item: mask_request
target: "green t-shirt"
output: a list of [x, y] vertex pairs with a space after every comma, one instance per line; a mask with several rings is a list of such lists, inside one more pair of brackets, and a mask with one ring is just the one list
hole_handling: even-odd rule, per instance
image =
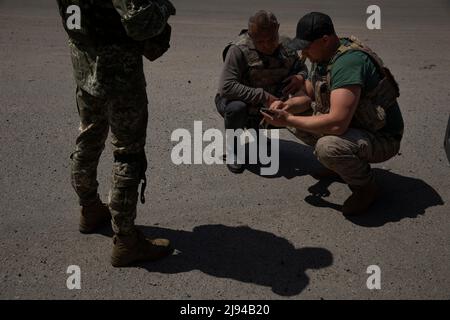
[[[351, 85], [360, 85], [362, 90], [361, 94], [363, 95], [367, 92], [375, 88], [379, 81], [381, 76], [377, 70], [376, 66], [369, 56], [364, 52], [355, 50], [351, 50], [344, 53], [336, 59], [332, 67], [330, 80], [331, 84], [331, 91], [338, 88]], [[402, 135], [404, 127], [403, 119], [401, 113], [401, 112], [397, 102], [387, 110], [387, 124], [381, 131]], [[320, 74], [325, 74], [326, 72], [327, 64], [322, 64], [317, 66]], [[341, 39], [341, 44], [346, 44], [349, 40]]]

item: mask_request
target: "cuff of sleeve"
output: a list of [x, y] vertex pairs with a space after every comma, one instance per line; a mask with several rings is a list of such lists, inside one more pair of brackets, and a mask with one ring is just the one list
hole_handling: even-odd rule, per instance
[[308, 73], [306, 71], [302, 71], [297, 74], [298, 75], [302, 76], [304, 80], [308, 79]]
[[263, 90], [263, 97], [261, 103], [265, 106], [266, 106], [268, 101], [269, 101], [269, 96], [270, 98], [271, 94], [267, 92], [262, 89], [260, 90]]

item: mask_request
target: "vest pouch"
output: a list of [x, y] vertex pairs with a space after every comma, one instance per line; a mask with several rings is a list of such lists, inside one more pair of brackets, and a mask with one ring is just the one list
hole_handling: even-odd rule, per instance
[[374, 132], [378, 131], [386, 125], [386, 111], [382, 106], [377, 104], [373, 101], [369, 99], [362, 99], [355, 112], [352, 122], [352, 127], [359, 128]]
[[[175, 15], [176, 11], [171, 2], [167, 0], [158, 0], [156, 1], [151, 1], [138, 12], [134, 14], [127, 14], [122, 17], [122, 23], [129, 37], [130, 37], [138, 41], [143, 41], [149, 38], [157, 37], [166, 27], [168, 19], [171, 15]], [[119, 10], [123, 10], [123, 8], [119, 8]]]
[[372, 91], [365, 95], [355, 112], [355, 124], [372, 132], [378, 131], [386, 125], [386, 111], [395, 103], [397, 98], [399, 95], [398, 87], [392, 77], [385, 76]]
[[251, 86], [257, 88], [261, 87], [266, 91], [278, 98], [282, 98], [282, 91], [283, 87], [282, 81], [286, 79], [288, 75], [289, 70], [283, 68], [279, 68], [265, 69], [261, 67], [256, 68], [251, 68], [249, 72], [249, 82]]
[[315, 82], [315, 86], [314, 90], [315, 96], [316, 108], [315, 113], [316, 115], [325, 114], [329, 113], [330, 109], [330, 93], [328, 89], [328, 85], [326, 81], [320, 80], [319, 80]]

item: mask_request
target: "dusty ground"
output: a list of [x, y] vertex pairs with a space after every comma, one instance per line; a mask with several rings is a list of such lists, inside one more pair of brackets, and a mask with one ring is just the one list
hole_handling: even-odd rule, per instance
[[[442, 146], [446, 122], [449, 114], [450, 26], [448, 1], [378, 1], [382, 11], [382, 30], [371, 31], [365, 27], [367, 1], [248, 1], [174, 1], [179, 14], [172, 18], [173, 38], [171, 51], [157, 62], [145, 65], [150, 103], [147, 151], [149, 160], [147, 203], [139, 206], [137, 222], [147, 234], [169, 236], [181, 253], [158, 263], [123, 269], [113, 269], [109, 263], [111, 244], [110, 233], [83, 236], [77, 232], [78, 210], [77, 201], [69, 180], [69, 157], [77, 134], [78, 118], [74, 101], [74, 84], [66, 40], [54, 1], [0, 1], [0, 171], [0, 298], [5, 299], [133, 299], [313, 299], [450, 298], [450, 222], [448, 202], [450, 198], [450, 168]], [[300, 144], [287, 131], [281, 134], [281, 172], [276, 177], [262, 177], [254, 170], [233, 176], [221, 165], [173, 165], [170, 159], [172, 131], [178, 128], [193, 130], [194, 120], [203, 120], [203, 128], [222, 128], [222, 120], [216, 112], [213, 102], [221, 65], [221, 49], [245, 26], [248, 16], [259, 8], [272, 9], [281, 21], [281, 33], [293, 36], [298, 18], [309, 11], [324, 11], [331, 15], [339, 35], [356, 35], [379, 53], [399, 80], [401, 88], [400, 102], [406, 125], [401, 155], [375, 168], [385, 191], [384, 196], [366, 216], [351, 220], [345, 219], [337, 209], [351, 192], [341, 183], [318, 182], [308, 174], [317, 166], [310, 149]], [[107, 197], [112, 156], [108, 144], [99, 168], [102, 198]], [[70, 291], [66, 287], [68, 265], [79, 265], [82, 273], [82, 289]], [[368, 265], [378, 265], [382, 271], [381, 290], [367, 290]], [[313, 194], [325, 194], [322, 201]]]

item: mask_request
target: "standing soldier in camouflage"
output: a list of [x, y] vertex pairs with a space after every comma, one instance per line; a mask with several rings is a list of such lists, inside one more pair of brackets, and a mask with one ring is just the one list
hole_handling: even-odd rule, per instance
[[[168, 255], [173, 251], [168, 240], [163, 239], [148, 240], [134, 225], [138, 196], [139, 183], [143, 180], [141, 191], [141, 202], [144, 202], [145, 174], [147, 164], [144, 150], [148, 115], [145, 77], [143, 70], [143, 55], [152, 61], [161, 56], [169, 47], [171, 31], [170, 26], [167, 22], [170, 16], [175, 14], [175, 7], [167, 0], [57, 0], [64, 27], [68, 33], [74, 74], [77, 86], [76, 99], [80, 121], [80, 133], [76, 141], [76, 148], [71, 156], [72, 162], [71, 181], [82, 205], [79, 230], [83, 233], [91, 233], [111, 221], [114, 233], [111, 262], [114, 267], [126, 266], [138, 261], [155, 260]], [[103, 204], [98, 195], [97, 168], [100, 156], [103, 150], [109, 129], [111, 130], [114, 160], [111, 186], [108, 205]], [[74, 5], [79, 8], [81, 23], [76, 28], [70, 27], [67, 21], [71, 16]]]
[[378, 196], [380, 189], [374, 178], [370, 163], [384, 162], [398, 153], [403, 133], [404, 124], [397, 100], [399, 93], [399, 88], [391, 73], [375, 53], [355, 38], [338, 38], [330, 17], [322, 13], [312, 12], [301, 18], [297, 26], [297, 34], [292, 45], [312, 62], [311, 78], [306, 83], [307, 94], [314, 100], [312, 104], [314, 116], [295, 116], [293, 110], [297, 113], [307, 112], [308, 106], [301, 107], [292, 100], [274, 102], [271, 106], [275, 115], [264, 114], [266, 121], [277, 126], [291, 126], [298, 137], [306, 143], [315, 147], [315, 154], [320, 162], [328, 169], [328, 174], [338, 174], [350, 187], [352, 194], [344, 203], [342, 210], [345, 215], [355, 215], [365, 212]]

